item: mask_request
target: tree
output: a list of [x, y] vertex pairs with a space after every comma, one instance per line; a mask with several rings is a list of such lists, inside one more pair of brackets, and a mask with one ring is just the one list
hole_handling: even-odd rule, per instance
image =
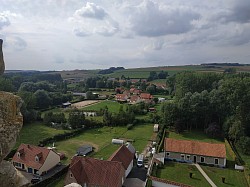
[[44, 90], [37, 90], [34, 94], [36, 102], [36, 106], [41, 109], [47, 108], [51, 105], [52, 101], [48, 94], [48, 92]]
[[167, 75], [168, 77], [168, 72], [162, 71], [158, 74], [158, 78], [161, 79], [166, 79]]
[[9, 79], [0, 77], [0, 90], [3, 91], [9, 92], [13, 92], [15, 89], [14, 85], [13, 85], [11, 80]]
[[84, 124], [85, 119], [85, 115], [84, 115], [83, 111], [81, 111], [77, 109], [73, 109], [69, 114], [68, 122], [73, 130], [74, 129], [82, 128]]

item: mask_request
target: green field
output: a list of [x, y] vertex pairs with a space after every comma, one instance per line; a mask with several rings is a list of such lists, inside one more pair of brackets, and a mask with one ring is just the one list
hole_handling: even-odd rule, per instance
[[65, 132], [69, 132], [66, 130], [57, 130], [53, 128], [47, 126], [40, 122], [35, 122], [37, 123], [25, 124], [22, 128], [16, 143], [15, 148], [19, 146], [22, 143], [37, 145], [38, 145], [39, 141], [46, 138], [51, 137], [57, 134], [62, 134]]
[[171, 138], [183, 140], [192, 140], [205, 142], [212, 143], [224, 143], [224, 140], [222, 139], [214, 139], [208, 136], [208, 135], [201, 131], [193, 130], [191, 131], [186, 131], [180, 134], [176, 133], [172, 131], [169, 132], [169, 138]]
[[85, 107], [81, 110], [86, 111], [100, 111], [101, 107], [102, 109], [106, 108], [104, 107], [107, 106], [110, 112], [115, 113], [119, 111], [120, 106], [123, 106], [125, 110], [125, 105], [123, 104], [121, 104], [115, 101], [104, 101], [90, 106]]
[[[243, 173], [233, 169], [226, 169], [214, 167], [205, 166], [201, 166], [202, 168], [211, 179], [217, 186], [224, 187], [234, 186], [237, 187], [246, 187], [248, 186]], [[222, 183], [221, 177], [225, 177], [225, 183]]]
[[[157, 169], [157, 177], [164, 179], [171, 180], [169, 181], [174, 181], [194, 186], [210, 187], [209, 183], [208, 183], [195, 166], [183, 163], [179, 163], [170, 161], [165, 163], [164, 168], [160, 169]], [[193, 174], [193, 178], [191, 178], [190, 179], [189, 174], [191, 171]]]
[[136, 126], [131, 130], [128, 131], [126, 127], [105, 127], [98, 129], [92, 129], [88, 130], [80, 135], [64, 141], [56, 142], [57, 151], [62, 152], [66, 154], [69, 159], [64, 162], [69, 162], [71, 157], [76, 153], [77, 148], [83, 145], [88, 144], [92, 145], [94, 148], [94, 153], [91, 154], [91, 156], [99, 158], [108, 158], [114, 151], [117, 147], [115, 145], [111, 145], [111, 140], [114, 138], [119, 138], [130, 139], [134, 140], [133, 144], [136, 149], [140, 152], [142, 152], [146, 146], [153, 132], [153, 125], [149, 124], [140, 125]]

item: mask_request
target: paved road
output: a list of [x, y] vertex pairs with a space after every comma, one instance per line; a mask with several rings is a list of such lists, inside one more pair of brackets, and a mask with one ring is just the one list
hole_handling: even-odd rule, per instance
[[213, 182], [204, 171], [200, 166], [200, 165], [196, 163], [194, 164], [200, 172], [209, 183], [212, 187], [217, 187]]

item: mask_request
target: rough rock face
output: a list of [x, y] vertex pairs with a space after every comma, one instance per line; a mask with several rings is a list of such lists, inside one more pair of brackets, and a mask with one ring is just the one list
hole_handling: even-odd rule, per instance
[[14, 146], [16, 142], [16, 139], [18, 135], [23, 123], [23, 119], [21, 114], [20, 112], [20, 108], [22, 103], [20, 98], [10, 93], [4, 92], [0, 92], [0, 162], [2, 161], [5, 156], [9, 153]]
[[[7, 154], [8, 154], [15, 144], [23, 123], [23, 119], [21, 114], [20, 112], [21, 102], [22, 104], [21, 99], [13, 94], [5, 92], [0, 92], [0, 186], [3, 187], [16, 187], [18, 181], [17, 172], [13, 165], [9, 162], [3, 160]], [[2, 46], [2, 42], [3, 42], [0, 38], [0, 75], [2, 74], [5, 68], [3, 59]]]
[[3, 57], [2, 47], [3, 41], [4, 40], [0, 39], [0, 74], [4, 74], [3, 73], [5, 69], [5, 67]]

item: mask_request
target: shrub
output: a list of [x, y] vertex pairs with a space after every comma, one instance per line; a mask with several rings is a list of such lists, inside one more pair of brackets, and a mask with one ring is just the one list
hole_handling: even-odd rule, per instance
[[127, 126], [127, 130], [131, 130], [133, 128], [133, 124], [128, 124]]

